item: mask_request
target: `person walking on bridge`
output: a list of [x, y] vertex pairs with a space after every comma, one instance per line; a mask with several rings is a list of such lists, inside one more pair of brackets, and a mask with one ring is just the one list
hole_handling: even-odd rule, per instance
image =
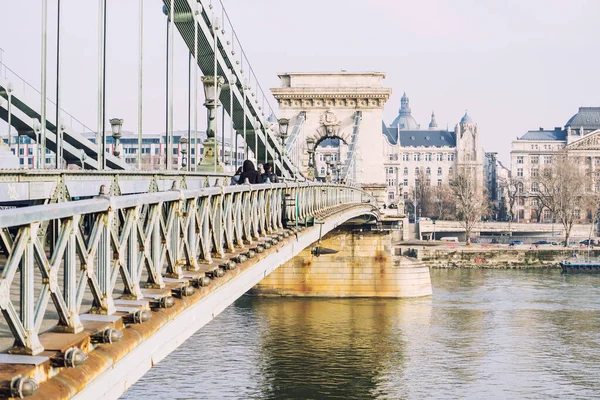
[[251, 160], [245, 160], [243, 164], [242, 172], [239, 179], [239, 184], [258, 184], [262, 183], [262, 179], [260, 174], [256, 170], [254, 165]]
[[235, 185], [243, 183], [244, 182], [240, 182], [240, 177], [242, 173], [242, 167], [239, 167], [236, 172], [234, 176], [232, 176], [231, 180], [230, 185]]
[[270, 163], [266, 163], [264, 164], [264, 168], [265, 172], [262, 175], [262, 181], [263, 183], [268, 181], [272, 183], [278, 183], [278, 178], [276, 174], [273, 171], [272, 165]]

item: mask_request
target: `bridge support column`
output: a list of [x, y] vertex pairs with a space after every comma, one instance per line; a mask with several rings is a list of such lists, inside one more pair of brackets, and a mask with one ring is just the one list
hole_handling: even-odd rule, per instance
[[113, 314], [116, 310], [113, 299], [111, 284], [112, 259], [111, 244], [111, 232], [113, 221], [114, 211], [110, 210], [102, 217], [101, 226], [101, 230], [98, 248], [98, 255], [97, 276], [99, 292], [98, 294], [100, 303], [95, 299], [92, 311], [99, 314]]
[[273, 272], [252, 289], [253, 294], [270, 296], [359, 297], [382, 297], [397, 298], [427, 296], [432, 294], [429, 269], [417, 260], [395, 255], [395, 251], [391, 242], [399, 238], [401, 231], [371, 231], [370, 226], [354, 227], [341, 227], [324, 236], [321, 246], [339, 251], [337, 253], [316, 257], [311, 254], [311, 249], [316, 243], [308, 247], [292, 260], [285, 263]]

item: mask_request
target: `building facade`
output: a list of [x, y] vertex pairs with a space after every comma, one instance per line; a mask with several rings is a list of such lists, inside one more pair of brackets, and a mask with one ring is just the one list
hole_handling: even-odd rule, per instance
[[538, 189], [536, 179], [541, 169], [553, 162], [553, 156], [560, 152], [564, 152], [569, 156], [581, 158], [580, 166], [590, 171], [600, 170], [600, 107], [580, 107], [577, 113], [567, 121], [564, 127], [556, 127], [551, 130], [541, 128], [527, 132], [512, 143], [511, 148], [511, 181], [517, 186], [514, 219], [523, 222], [551, 222], [553, 217], [550, 211], [541, 207], [536, 196]]
[[408, 200], [412, 189], [419, 184], [443, 186], [449, 184], [452, 176], [459, 168], [468, 168], [475, 172], [483, 188], [483, 169], [484, 155], [479, 136], [479, 129], [467, 112], [453, 130], [439, 129], [433, 111], [428, 129], [422, 129], [412, 115], [409, 103], [409, 98], [404, 94], [401, 99], [401, 107], [398, 115], [390, 126], [382, 125], [384, 137], [384, 162], [388, 188], [387, 193], [388, 204], [395, 204]]

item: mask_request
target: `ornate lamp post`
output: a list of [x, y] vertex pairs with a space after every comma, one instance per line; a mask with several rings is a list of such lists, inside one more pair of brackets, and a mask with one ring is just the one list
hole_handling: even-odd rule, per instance
[[279, 128], [279, 135], [281, 139], [283, 151], [282, 155], [283, 154], [285, 157], [286, 153], [286, 148], [285, 146], [288, 135], [289, 121], [289, 119], [285, 118], [281, 118], [278, 120]]
[[220, 95], [221, 88], [224, 83], [224, 78], [220, 76], [204, 76], [200, 79], [204, 87], [205, 97], [205, 105], [208, 111], [208, 115], [207, 138], [204, 142], [204, 152], [202, 160], [198, 166], [198, 170], [208, 171], [207, 170], [223, 171], [223, 167], [219, 160], [219, 148], [215, 133], [217, 128], [215, 121], [217, 113], [218, 102]]
[[327, 153], [325, 156], [325, 160], [327, 168], [326, 173], [325, 181], [327, 182], [331, 182], [331, 172], [330, 170], [332, 166], [332, 157], [331, 153]]
[[308, 166], [308, 174], [307, 179], [310, 180], [314, 180], [315, 178], [315, 168], [314, 159], [315, 145], [316, 143], [314, 138], [310, 137], [306, 139], [307, 147], [307, 151], [309, 155]]
[[187, 154], [186, 156], [188, 144], [188, 140], [186, 137], [182, 137], [179, 142], [181, 147], [182, 158], [181, 165], [181, 169], [186, 169], [188, 163], [187, 160]]
[[123, 119], [114, 118], [109, 121], [111, 125], [112, 136], [115, 142], [114, 147], [113, 153], [115, 157], [120, 157], [121, 153], [121, 147], [120, 143], [121, 133], [121, 128], [123, 123]]

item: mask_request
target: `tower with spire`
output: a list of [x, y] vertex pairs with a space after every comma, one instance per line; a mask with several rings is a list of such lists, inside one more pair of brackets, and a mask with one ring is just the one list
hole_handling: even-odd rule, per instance
[[419, 124], [417, 122], [411, 114], [411, 109], [409, 105], [409, 99], [405, 92], [401, 98], [401, 106], [399, 110], [398, 115], [394, 121], [392, 122], [392, 126], [404, 130], [416, 130], [420, 128]]
[[429, 124], [429, 129], [431, 130], [435, 130], [438, 126], [435, 117], [435, 113], [436, 112], [432, 111], [431, 118], [431, 120]]

